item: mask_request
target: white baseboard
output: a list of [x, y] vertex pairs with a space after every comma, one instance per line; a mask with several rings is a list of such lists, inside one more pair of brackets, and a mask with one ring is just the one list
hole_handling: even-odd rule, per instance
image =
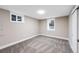
[[32, 38], [37, 36], [39, 35], [33, 35], [35, 36], [28, 37], [24, 39], [14, 42], [10, 43], [6, 45], [0, 46], [0, 50], [11, 46], [24, 41]]
[[41, 35], [50, 37], [57, 38], [65, 40], [68, 40], [70, 38], [66, 38], [57, 36], [53, 36], [42, 34], [38, 34]]
[[46, 35], [42, 34], [37, 34], [39, 35], [36, 35], [29, 37], [26, 38], [15, 42], [10, 43], [6, 45], [0, 46], [0, 50], [11, 46], [19, 43], [27, 40], [40, 35], [51, 37], [53, 37], [61, 39], [68, 40], [68, 38], [66, 38], [55, 36]]

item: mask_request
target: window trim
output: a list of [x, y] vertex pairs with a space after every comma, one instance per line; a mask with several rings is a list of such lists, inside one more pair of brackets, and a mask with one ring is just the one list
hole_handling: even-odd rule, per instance
[[[51, 18], [51, 19], [48, 19], [47, 22], [47, 31], [55, 31], [55, 25], [56, 27], [55, 22], [55, 18]], [[54, 29], [50, 29], [49, 26], [49, 24], [52, 19], [54, 21]]]
[[[24, 15], [20, 14], [21, 13], [13, 12], [14, 11], [10, 12], [10, 22], [17, 23], [24, 23]], [[12, 15], [16, 15], [16, 21], [12, 21]], [[19, 16], [22, 17], [22, 21], [18, 21], [17, 17]]]

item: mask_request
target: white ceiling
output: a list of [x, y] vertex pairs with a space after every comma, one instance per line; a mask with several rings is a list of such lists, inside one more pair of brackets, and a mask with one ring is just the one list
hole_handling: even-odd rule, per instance
[[[5, 10], [10, 10], [11, 12], [11, 10], [20, 12], [26, 15], [27, 16], [28, 16], [38, 19], [42, 19], [50, 17], [56, 17], [65, 16], [69, 15], [69, 14], [73, 8], [75, 6], [73, 5], [0, 5], [0, 8], [7, 9]], [[40, 9], [45, 10], [46, 13], [44, 15], [40, 15], [36, 13], [38, 9], [39, 11]]]

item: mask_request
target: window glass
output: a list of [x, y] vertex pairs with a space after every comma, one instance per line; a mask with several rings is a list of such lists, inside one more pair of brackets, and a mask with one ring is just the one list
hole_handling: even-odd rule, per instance
[[55, 19], [48, 19], [47, 22], [47, 30], [50, 31], [54, 31], [55, 29]]
[[22, 17], [21, 16], [17, 16], [17, 21], [22, 21]]
[[12, 13], [11, 18], [12, 16], [12, 21], [16, 21], [16, 15], [13, 15]]

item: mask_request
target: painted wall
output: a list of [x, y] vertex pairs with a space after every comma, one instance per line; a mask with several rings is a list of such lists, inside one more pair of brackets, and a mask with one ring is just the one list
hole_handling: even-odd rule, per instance
[[78, 41], [79, 39], [79, 8], [78, 10]]
[[41, 20], [40, 23], [40, 34], [41, 34], [54, 37], [64, 38], [68, 38], [68, 17], [66, 16], [62, 16], [64, 17], [59, 17], [55, 18], [55, 31], [48, 31], [47, 28], [47, 20]]
[[[78, 10], [78, 41], [79, 39], [79, 8]], [[79, 52], [79, 41], [78, 43], [78, 54]]]
[[38, 34], [39, 32], [39, 25], [38, 20], [36, 20], [32, 18], [30, 18], [26, 16], [24, 16], [24, 21], [26, 22], [22, 23], [14, 23], [10, 22], [10, 12], [6, 10], [0, 9], [0, 46], [6, 45], [10, 43], [11, 43], [24, 39]]
[[10, 22], [10, 12], [6, 10], [0, 9], [0, 46], [6, 45], [10, 43], [11, 43], [24, 39], [35, 35], [42, 34], [44, 35], [57, 37], [62, 38], [68, 38], [68, 33], [69, 35], [68, 30], [68, 17], [67, 16], [59, 17], [55, 18], [56, 25], [55, 23], [56, 27], [55, 25], [55, 31], [50, 32], [52, 31], [47, 31], [47, 20], [39, 20], [41, 21], [37, 20], [36, 20], [32, 18], [25, 16], [24, 17], [24, 21], [26, 22], [22, 23], [14, 23]]
[[71, 48], [73, 52], [77, 52], [77, 10], [75, 10], [74, 13], [72, 13], [69, 17], [69, 43]]

